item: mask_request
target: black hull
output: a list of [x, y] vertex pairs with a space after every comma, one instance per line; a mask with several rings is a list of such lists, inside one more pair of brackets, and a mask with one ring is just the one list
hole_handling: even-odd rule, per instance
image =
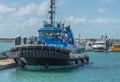
[[93, 48], [94, 51], [106, 51], [108, 49], [102, 48]]
[[[61, 59], [50, 59], [44, 58], [46, 59], [32, 58], [26, 58], [25, 61], [21, 61], [21, 59], [19, 58], [15, 58], [17, 61], [18, 65], [27, 70], [41, 70], [56, 69], [61, 69], [70, 68], [82, 66], [87, 63], [89, 62], [89, 58], [87, 59], [88, 58], [78, 59], [80, 60], [73, 59], [69, 60]], [[19, 62], [21, 63], [18, 63]]]
[[68, 66], [68, 68], [70, 64], [70, 66], [73, 65], [77, 65], [82, 64], [89, 61], [89, 57], [85, 55], [86, 56], [73, 55], [75, 54], [71, 55], [69, 50], [60, 48], [46, 46], [36, 45], [29, 45], [27, 46], [21, 46], [13, 47], [11, 50], [11, 54], [13, 54], [13, 57], [16, 63], [22, 67], [24, 68], [26, 66], [44, 66], [46, 68], [49, 66], [56, 66], [54, 67], [58, 66], [57, 67], [61, 66], [65, 67], [63, 66]]
[[46, 65], [46, 64], [55, 66], [58, 65], [67, 65], [69, 60], [61, 59], [55, 59], [41, 58], [27, 58], [25, 59], [27, 63], [27, 65]]
[[69, 60], [70, 60], [70, 55], [69, 57], [70, 51], [71, 50], [56, 47], [40, 45], [26, 45], [22, 46], [16, 46], [12, 48], [11, 49], [11, 53], [14, 54], [15, 62], [17, 59], [17, 63], [20, 64], [22, 64], [19, 62], [24, 62], [29, 65], [47, 65], [45, 64], [54, 65], [67, 65]]
[[21, 57], [17, 58], [19, 57], [15, 58], [14, 59], [17, 64], [22, 66], [23, 67], [27, 65], [30, 66], [60, 66], [75, 65], [84, 64], [89, 62], [89, 57], [85, 55], [81, 56], [77, 56], [78, 57], [74, 58], [75, 57], [73, 54], [72, 57], [69, 59], [60, 59], [46, 58], [31, 58], [33, 57], [29, 58], [22, 58], [24, 57], [19, 58]]

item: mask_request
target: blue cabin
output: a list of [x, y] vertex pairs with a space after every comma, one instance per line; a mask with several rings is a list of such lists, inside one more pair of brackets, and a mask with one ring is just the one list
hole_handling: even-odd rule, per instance
[[45, 23], [42, 28], [41, 28], [38, 30], [39, 34], [39, 42], [47, 45], [50, 46], [60, 47], [65, 48], [69, 45], [74, 45], [75, 43], [74, 38], [72, 32], [70, 28], [70, 25], [68, 25], [68, 26], [64, 28], [63, 26], [62, 28], [63, 24], [57, 24], [56, 26], [52, 26], [46, 23]]
[[60, 47], [65, 48], [69, 45], [74, 45], [75, 43], [72, 31], [70, 27], [70, 25], [69, 25], [66, 27], [64, 27], [64, 24], [58, 23], [56, 25], [55, 20], [55, 0], [51, 0], [50, 2], [51, 2], [50, 8], [48, 12], [50, 14], [49, 21], [50, 19], [50, 23], [44, 21], [43, 23], [43, 27], [38, 30], [39, 34], [39, 43], [42, 43], [47, 45], [50, 46]]

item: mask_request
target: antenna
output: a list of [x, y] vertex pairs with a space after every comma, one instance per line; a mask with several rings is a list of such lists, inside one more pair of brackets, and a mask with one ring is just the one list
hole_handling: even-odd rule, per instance
[[50, 25], [53, 26], [55, 25], [55, 0], [50, 0], [50, 8], [48, 13], [50, 13]]
[[79, 46], [80, 44], [80, 40], [81, 34], [79, 34]]

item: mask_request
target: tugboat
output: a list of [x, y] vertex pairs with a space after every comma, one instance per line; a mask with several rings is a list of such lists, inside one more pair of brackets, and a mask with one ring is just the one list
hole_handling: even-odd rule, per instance
[[[85, 50], [80, 48], [80, 47], [75, 46], [75, 42], [73, 34], [69, 24], [66, 28], [64, 25], [64, 23], [55, 23], [55, 0], [50, 0], [50, 8], [48, 13], [50, 14], [50, 22], [43, 21], [43, 27], [38, 30], [39, 35], [39, 39], [37, 43], [38, 44], [36, 44], [18, 45], [11, 48], [11, 57], [14, 58], [14, 59], [18, 65], [19, 65], [23, 68], [30, 70], [40, 70], [51, 69], [66, 68], [73, 67], [77, 67], [84, 64], [89, 62], [89, 58], [85, 53]], [[78, 51], [80, 54], [76, 54]], [[82, 54], [83, 54], [85, 55], [79, 55]]]

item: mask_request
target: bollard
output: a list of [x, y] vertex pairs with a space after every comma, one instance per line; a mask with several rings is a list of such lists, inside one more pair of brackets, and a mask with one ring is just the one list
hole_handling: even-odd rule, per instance
[[27, 44], [27, 37], [24, 36], [23, 41], [24, 44]]
[[21, 45], [21, 36], [19, 36], [18, 35], [17, 40], [18, 45]]
[[30, 42], [28, 43], [33, 44], [33, 39], [34, 38], [30, 37]]
[[15, 45], [18, 45], [17, 40], [17, 36], [15, 39]]
[[19, 36], [15, 38], [15, 45], [21, 45], [21, 36], [17, 35]]
[[34, 37], [34, 41], [37, 42], [37, 37]]

